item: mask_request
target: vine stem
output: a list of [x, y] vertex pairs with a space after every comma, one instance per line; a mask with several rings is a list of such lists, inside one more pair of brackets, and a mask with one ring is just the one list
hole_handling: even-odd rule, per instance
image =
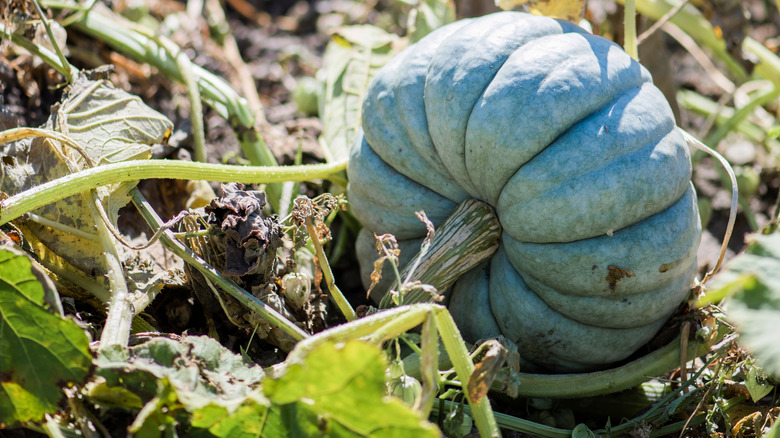
[[[175, 56], [181, 50], [170, 40], [110, 12], [98, 10], [94, 8], [85, 9], [76, 4], [42, 0], [43, 5], [56, 9], [77, 10], [74, 21], [67, 23], [94, 38], [104, 42], [119, 52], [156, 67], [167, 77], [188, 85], [188, 93], [193, 97], [195, 82], [204, 100], [232, 125], [237, 135], [242, 151], [253, 165], [276, 166], [277, 160], [258, 132], [256, 116], [262, 113], [251, 108], [247, 103], [225, 80], [188, 60]], [[281, 191], [280, 185], [273, 183], [266, 187], [269, 203], [278, 211]], [[186, 71], [181, 70], [183, 66], [190, 69], [192, 80], [188, 80]]]
[[0, 23], [0, 36], [10, 39], [13, 43], [25, 49], [33, 55], [38, 57], [65, 77], [75, 77], [78, 73], [78, 69], [69, 64], [62, 64], [59, 57], [54, 53], [45, 47], [40, 46], [7, 28], [4, 23]]
[[718, 152], [703, 143], [686, 131], [680, 128], [681, 133], [688, 143], [716, 158], [729, 175], [732, 191], [732, 197], [727, 228], [723, 240], [719, 257], [716, 264], [710, 271], [706, 273], [700, 284], [705, 284], [711, 276], [718, 272], [723, 262], [734, 227], [739, 199], [738, 187], [736, 177], [733, 170], [727, 160]]
[[134, 306], [131, 305], [131, 299], [120, 258], [113, 238], [106, 225], [101, 219], [99, 211], [103, 206], [95, 190], [91, 190], [87, 196], [91, 215], [95, 224], [99, 241], [102, 247], [107, 270], [106, 275], [110, 284], [111, 296], [106, 321], [101, 334], [100, 343], [100, 348], [104, 349], [112, 345], [120, 345], [124, 347], [128, 345], [132, 322], [135, 312]]
[[114, 183], [154, 178], [190, 180], [205, 180], [221, 182], [272, 183], [288, 181], [302, 181], [325, 178], [346, 168], [347, 162], [343, 161], [338, 163], [296, 166], [238, 166], [163, 160], [133, 160], [104, 165], [74, 173], [37, 186], [15, 195], [0, 202], [0, 225], [10, 222], [28, 212], [75, 194]]
[[[664, 346], [642, 357], [618, 367], [600, 371], [565, 374], [540, 374], [512, 371], [508, 369], [501, 369], [490, 387], [492, 391], [511, 394], [515, 397], [564, 399], [593, 397], [617, 392], [631, 388], [674, 369], [680, 365], [680, 352], [681, 338], [679, 334], [675, 339]], [[731, 332], [729, 327], [716, 321], [716, 326], [706, 341], [687, 345], [686, 356], [691, 358], [702, 356]], [[407, 374], [414, 377], [420, 377], [420, 355], [412, 354], [404, 358], [404, 368]], [[439, 369], [450, 368], [449, 358], [443, 357], [439, 364]]]
[[335, 283], [334, 277], [318, 236], [318, 233], [310, 216], [305, 219], [305, 226], [315, 249], [316, 255], [326, 281], [327, 287], [333, 299], [346, 319], [350, 321], [357, 319], [357, 315], [346, 298]]
[[[44, 27], [51, 44], [55, 50], [56, 54], [62, 65], [68, 65], [67, 59], [58, 44], [47, 17], [41, 8], [37, 0], [33, 0], [33, 4]], [[74, 76], [73, 77], [74, 70], [70, 69], [66, 69], [64, 75], [67, 83], [73, 82]]]
[[637, 45], [642, 44], [643, 40], [644, 41], [656, 32], [667, 22], [677, 14], [684, 7], [688, 4], [689, 0], [684, 0], [666, 13], [659, 19], [650, 27], [642, 32], [637, 38]]
[[625, 0], [624, 5], [624, 48], [627, 54], [635, 60], [639, 61], [638, 52], [636, 24], [636, 9], [634, 0]]

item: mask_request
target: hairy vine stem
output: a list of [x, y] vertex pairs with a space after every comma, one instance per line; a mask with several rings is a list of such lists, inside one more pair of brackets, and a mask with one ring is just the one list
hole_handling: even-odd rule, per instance
[[0, 202], [0, 226], [22, 216], [28, 212], [69, 196], [98, 187], [114, 183], [154, 178], [192, 180], [205, 180], [221, 182], [272, 183], [288, 181], [304, 181], [314, 179], [323, 179], [346, 168], [347, 161], [330, 164], [291, 166], [239, 166], [164, 160], [134, 160], [104, 165], [74, 173], [48, 182], [19, 193]]

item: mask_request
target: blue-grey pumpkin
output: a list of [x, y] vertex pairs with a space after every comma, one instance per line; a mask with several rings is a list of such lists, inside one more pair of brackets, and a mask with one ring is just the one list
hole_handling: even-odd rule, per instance
[[464, 275], [453, 287], [448, 306], [465, 337], [471, 341], [502, 335], [517, 344], [523, 358], [555, 370], [595, 369], [625, 359], [653, 337], [686, 298], [697, 270], [696, 254], [701, 232], [688, 148], [676, 125], [668, 103], [652, 82], [650, 74], [617, 45], [565, 21], [514, 12], [503, 12], [457, 22], [438, 29], [394, 58], [373, 79], [363, 105], [363, 131], [350, 152], [348, 197], [354, 214], [366, 228], [359, 242], [361, 263], [370, 271], [375, 255], [371, 255], [369, 233], [393, 233], [401, 241], [419, 239], [427, 230], [413, 213], [423, 209], [435, 224], [441, 224], [460, 202], [473, 197], [493, 206], [503, 229], [500, 248], [491, 259]]

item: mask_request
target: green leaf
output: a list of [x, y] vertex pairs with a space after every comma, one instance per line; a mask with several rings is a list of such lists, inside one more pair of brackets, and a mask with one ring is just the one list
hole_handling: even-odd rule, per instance
[[[191, 425], [193, 427], [192, 436], [196, 438], [201, 436], [206, 437], [212, 437], [251, 438], [259, 436], [265, 431], [265, 436], [283, 436], [282, 433], [272, 435], [267, 432], [275, 427], [266, 422], [270, 409], [270, 404], [263, 396], [251, 395], [242, 403], [238, 406], [233, 408], [216, 404], [210, 404], [194, 411], [192, 416]], [[280, 425], [276, 425], [276, 430], [281, 431]]]
[[133, 423], [129, 426], [128, 431], [139, 437], [177, 437], [177, 421], [174, 414], [182, 408], [175, 388], [171, 385], [169, 378], [163, 378], [157, 383], [159, 395], [151, 400], [144, 406], [136, 417]]
[[[56, 130], [67, 135], [84, 147], [84, 151], [95, 165], [109, 164], [123, 161], [150, 158], [152, 145], [162, 142], [170, 133], [173, 127], [173, 123], [163, 115], [149, 107], [138, 97], [116, 88], [107, 80], [90, 80], [82, 75], [72, 86], [57, 112], [51, 116], [51, 122]], [[114, 223], [118, 210], [129, 202], [128, 193], [137, 183], [123, 183], [99, 188], [98, 193]], [[81, 170], [88, 167], [81, 155], [67, 148], [65, 150], [78, 165]]]
[[774, 390], [774, 385], [767, 381], [759, 368], [754, 365], [750, 367], [745, 380], [745, 385], [750, 395], [753, 402], [757, 402]]
[[35, 273], [32, 263], [22, 251], [7, 247], [0, 249], [0, 424], [11, 425], [22, 422], [42, 420], [45, 414], [57, 412], [59, 400], [65, 396], [61, 388], [70, 382], [82, 384], [90, 372], [92, 358], [89, 348], [89, 340], [83, 330], [71, 320], [64, 318], [43, 300], [47, 292], [37, 278], [46, 274]]
[[265, 377], [261, 367], [245, 361], [208, 337], [168, 337], [158, 336], [130, 348], [114, 346], [102, 350], [96, 360], [98, 384], [91, 386], [87, 395], [91, 402], [132, 411], [140, 410], [130, 430], [138, 436], [248, 437], [267, 436], [309, 437], [314, 436], [349, 437], [439, 437], [438, 429], [398, 399], [385, 395], [385, 358], [379, 347], [360, 341], [323, 344], [294, 363], [285, 363], [283, 376], [275, 378]]
[[465, 437], [469, 436], [473, 427], [473, 421], [471, 417], [465, 414], [465, 403], [460, 403], [445, 415], [442, 427], [444, 434], [449, 437]]
[[102, 378], [87, 393], [90, 401], [110, 407], [117, 407], [132, 411], [141, 408], [130, 429], [137, 436], [175, 436], [186, 430], [186, 436], [259, 436], [255, 432], [263, 429], [265, 413], [270, 404], [257, 389], [264, 376], [262, 368], [233, 353], [211, 338], [204, 336], [160, 336], [128, 348], [116, 345], [101, 350], [95, 362], [98, 367], [96, 374]]
[[323, 60], [325, 81], [324, 95], [320, 102], [321, 107], [319, 112], [323, 128], [321, 140], [324, 144], [326, 159], [330, 162], [346, 160], [353, 142], [361, 125], [361, 110], [364, 96], [371, 80], [378, 70], [392, 58], [400, 49], [397, 37], [377, 27], [369, 25], [356, 25], [338, 28], [326, 48]]
[[[223, 347], [214, 339], [204, 336], [186, 336], [175, 339], [160, 336], [153, 338], [141, 344], [127, 348], [115, 346], [102, 350], [95, 362], [98, 367], [97, 374], [105, 379], [107, 387], [89, 394], [94, 402], [117, 403], [108, 388], [124, 388], [140, 397], [145, 403], [161, 394], [156, 382], [164, 377], [169, 379], [186, 408], [193, 410], [215, 401], [227, 403], [234, 402], [240, 403], [254, 390], [264, 375], [262, 368], [247, 361]], [[101, 400], [100, 395], [104, 394], [108, 397]], [[135, 402], [129, 397], [128, 402]]]
[[378, 347], [361, 341], [352, 341], [345, 343], [325, 343], [309, 353], [301, 363], [288, 364], [285, 374], [279, 378], [264, 380], [264, 394], [275, 404], [282, 405], [279, 414], [285, 427], [291, 435], [308, 436], [316, 431], [318, 436], [325, 431], [332, 436], [397, 436], [434, 437], [439, 435], [438, 430], [397, 398], [385, 396], [385, 371], [387, 364], [382, 352]]
[[775, 422], [769, 431], [765, 436], [764, 434], [764, 438], [780, 438], [780, 421], [775, 421]]
[[589, 429], [586, 425], [581, 423], [576, 426], [572, 431], [572, 438], [595, 438], [596, 436], [594, 432]]
[[410, 31], [410, 42], [413, 43], [418, 41], [431, 32], [445, 25], [455, 21], [456, 17], [455, 3], [451, 0], [419, 0], [418, 4], [410, 12], [407, 25]]
[[780, 327], [780, 278], [777, 274], [780, 270], [780, 233], [776, 232], [768, 235], [755, 234], [748, 237], [749, 244], [744, 253], [734, 258], [718, 276], [714, 278], [713, 291], [716, 295], [724, 288], [733, 288], [734, 283], [741, 286], [727, 301], [727, 317], [735, 326], [740, 336], [740, 343], [753, 353], [762, 369], [769, 375], [780, 378], [780, 345], [777, 341], [777, 327]]
[[780, 138], [780, 126], [773, 126], [767, 130], [767, 134], [766, 134], [768, 139], [775, 139]]

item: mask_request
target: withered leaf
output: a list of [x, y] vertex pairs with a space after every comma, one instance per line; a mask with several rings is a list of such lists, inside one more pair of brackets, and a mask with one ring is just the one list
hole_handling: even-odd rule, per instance
[[492, 383], [497, 375], [497, 372], [507, 359], [508, 351], [498, 340], [488, 340], [481, 348], [489, 348], [481, 361], [475, 365], [475, 368], [470, 377], [468, 383], [467, 388], [469, 396], [473, 401], [477, 401], [484, 397], [488, 392]]

